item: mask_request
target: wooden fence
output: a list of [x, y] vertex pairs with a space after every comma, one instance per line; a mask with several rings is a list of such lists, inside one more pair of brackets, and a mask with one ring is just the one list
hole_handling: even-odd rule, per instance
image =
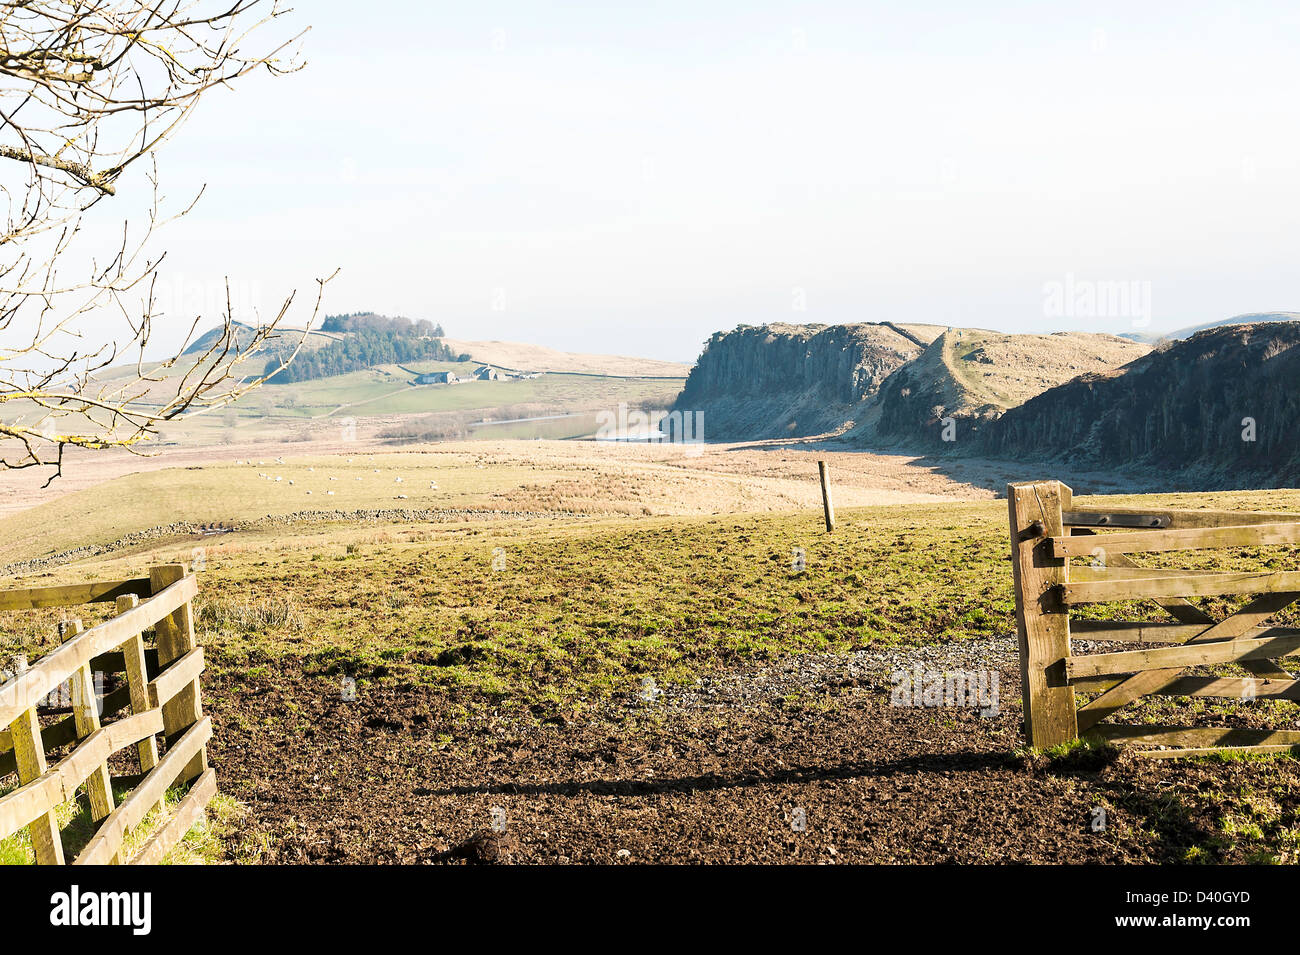
[[[1044, 749], [1089, 734], [1141, 748], [1154, 757], [1200, 755], [1227, 748], [1279, 753], [1300, 746], [1300, 731], [1212, 727], [1136, 726], [1102, 722], [1126, 705], [1148, 695], [1300, 700], [1300, 684], [1275, 661], [1300, 649], [1300, 630], [1266, 625], [1268, 620], [1300, 597], [1300, 572], [1244, 573], [1142, 568], [1128, 556], [1200, 549], [1300, 544], [1300, 514], [1074, 506], [1070, 487], [1054, 481], [1009, 485], [1008, 494], [1025, 725], [1030, 745]], [[1070, 620], [1070, 610], [1084, 604], [1149, 598], [1171, 615], [1172, 622]], [[1239, 611], [1217, 621], [1186, 598], [1213, 595], [1254, 595]], [[1137, 649], [1079, 655], [1071, 654], [1071, 634], [1090, 640], [1139, 644]], [[1249, 677], [1184, 676], [1188, 666], [1239, 663]], [[1080, 707], [1075, 693], [1097, 694]]]
[[[95, 831], [75, 859], [75, 864], [119, 863], [124, 838], [175, 784], [194, 783], [173, 811], [129, 862], [155, 865], [201, 816], [216, 789], [215, 774], [207, 765], [206, 744], [211, 735], [211, 721], [202, 715], [199, 678], [205, 662], [194, 636], [192, 602], [197, 592], [197, 579], [178, 564], [152, 568], [148, 578], [0, 592], [0, 610], [61, 607], [114, 600], [116, 615], [85, 631], [74, 620], [62, 645], [0, 686], [0, 739], [0, 776], [17, 772], [20, 786], [0, 798], [0, 839], [28, 827], [37, 864], [64, 864], [63, 834], [56, 820], [56, 809], [75, 796], [83, 782]], [[42, 727], [37, 708], [43, 699], [64, 685], [71, 686], [71, 714]], [[138, 758], [140, 774], [112, 777], [109, 767], [110, 755], [132, 747]], [[97, 699], [94, 673], [125, 674], [121, 686]], [[116, 805], [113, 783], [132, 788]], [[156, 646], [147, 647], [143, 632], [153, 627]], [[63, 753], [52, 767], [46, 761], [50, 752]]]

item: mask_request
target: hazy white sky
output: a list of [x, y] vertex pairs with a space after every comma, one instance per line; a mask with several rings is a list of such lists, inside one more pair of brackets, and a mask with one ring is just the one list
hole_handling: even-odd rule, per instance
[[[1253, 310], [1297, 309], [1300, 127], [1296, 53], [1300, 48], [1300, 10], [1288, 3], [724, 3], [436, 3], [309, 0], [293, 16], [308, 24], [306, 71], [284, 79], [254, 78], [207, 101], [160, 160], [171, 195], [208, 182], [203, 204], [169, 232], [167, 277], [183, 310], [231, 276], [240, 302], [271, 300], [341, 266], [325, 300], [328, 313], [366, 309], [438, 320], [453, 337], [527, 340], [566, 349], [692, 360], [713, 330], [767, 322], [916, 321], [1027, 331], [1062, 328], [1161, 331]], [[1133, 282], [1133, 304], [1054, 309], [1049, 291]]]

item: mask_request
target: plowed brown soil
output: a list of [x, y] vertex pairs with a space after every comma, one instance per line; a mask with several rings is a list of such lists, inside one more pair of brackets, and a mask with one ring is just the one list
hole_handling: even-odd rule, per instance
[[[264, 861], [345, 863], [502, 862], [522, 863], [719, 862], [855, 863], [1249, 861], [1248, 840], [1225, 840], [1217, 793], [1267, 792], [1269, 817], [1293, 818], [1300, 804], [1300, 772], [1295, 761], [1172, 762], [1087, 750], [1056, 759], [1018, 754], [1019, 701], [1004, 701], [999, 715], [988, 719], [972, 709], [895, 708], [882, 688], [860, 679], [831, 680], [794, 699], [665, 696], [648, 704], [632, 700], [580, 721], [531, 727], [492, 719], [456, 723], [444, 693], [415, 685], [366, 688], [354, 702], [343, 702], [336, 681], [284, 671], [259, 679], [220, 675], [204, 686], [217, 727], [211, 747], [221, 786], [251, 808], [240, 837], [266, 843]], [[1005, 670], [1000, 685], [1015, 691], [1017, 675]], [[1097, 807], [1105, 808], [1105, 827], [1094, 830]]]

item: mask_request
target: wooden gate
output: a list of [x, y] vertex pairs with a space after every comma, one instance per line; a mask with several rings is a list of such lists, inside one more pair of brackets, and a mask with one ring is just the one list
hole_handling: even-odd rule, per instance
[[[1300, 544], [1300, 514], [1075, 506], [1070, 488], [1056, 481], [1013, 484], [1008, 489], [1012, 553], [1026, 734], [1031, 745], [1044, 749], [1089, 734], [1142, 748], [1155, 757], [1200, 755], [1228, 748], [1278, 753], [1300, 745], [1300, 731], [1212, 727], [1138, 726], [1102, 722], [1122, 708], [1146, 695], [1300, 700], [1300, 684], [1275, 661], [1300, 649], [1300, 630], [1266, 625], [1270, 618], [1300, 598], [1300, 572], [1244, 573], [1142, 568], [1128, 556], [1200, 549]], [[1070, 620], [1071, 609], [1087, 603], [1151, 599], [1171, 616], [1170, 622]], [[1215, 595], [1256, 595], [1237, 612], [1217, 621], [1186, 598]], [[1071, 634], [1090, 640], [1140, 644], [1140, 648], [1075, 656], [1071, 651]], [[1249, 677], [1184, 676], [1189, 666], [1238, 663]], [[1076, 692], [1098, 694], [1081, 707], [1076, 704]]]
[[[172, 785], [195, 781], [175, 809], [134, 856], [131, 863], [157, 863], [201, 816], [216, 789], [215, 776], [207, 764], [206, 744], [212, 733], [210, 719], [202, 715], [199, 685], [204, 653], [195, 640], [191, 606], [198, 580], [180, 564], [154, 567], [147, 578], [6, 591], [0, 591], [0, 610], [59, 607], [114, 600], [116, 615], [84, 632], [75, 621], [59, 647], [0, 687], [0, 776], [16, 772], [21, 786], [0, 797], [0, 839], [28, 827], [37, 864], [64, 864], [63, 836], [55, 812], [84, 786], [96, 830], [74, 861], [78, 864], [119, 863], [124, 837], [161, 801]], [[70, 686], [71, 715], [42, 727], [38, 705], [63, 685]], [[135, 777], [110, 776], [109, 757], [129, 747], [135, 750], [142, 773]], [[98, 699], [95, 694], [93, 673], [124, 673], [124, 685]], [[143, 633], [152, 627], [157, 646], [146, 648]], [[114, 784], [133, 788], [116, 804]], [[48, 766], [47, 751], [64, 751], [57, 763]]]

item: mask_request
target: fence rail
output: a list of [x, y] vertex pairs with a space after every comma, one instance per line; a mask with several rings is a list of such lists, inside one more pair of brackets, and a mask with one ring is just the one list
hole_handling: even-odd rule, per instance
[[[1008, 498], [1026, 735], [1033, 746], [1047, 748], [1088, 733], [1141, 748], [1155, 756], [1197, 755], [1225, 748], [1275, 752], [1300, 747], [1300, 731], [1121, 725], [1102, 721], [1147, 695], [1300, 700], [1300, 683], [1276, 661], [1300, 649], [1300, 630], [1269, 625], [1268, 620], [1300, 598], [1300, 572], [1238, 573], [1139, 567], [1129, 556], [1201, 549], [1300, 544], [1300, 515], [1288, 513], [1153, 509], [1073, 505], [1071, 489], [1056, 480], [1009, 485]], [[1071, 620], [1069, 611], [1083, 604], [1150, 599], [1172, 616], [1173, 622]], [[1257, 595], [1236, 612], [1218, 621], [1188, 600], [1190, 596]], [[1073, 656], [1071, 632], [1093, 641], [1145, 644], [1143, 648]], [[1250, 677], [1184, 676], [1189, 666], [1238, 663]], [[1097, 694], [1080, 706], [1075, 693]], [[1071, 564], [1086, 558], [1093, 564]]]
[[[95, 830], [73, 864], [118, 863], [126, 837], [176, 784], [193, 783], [172, 814], [129, 861], [136, 864], [157, 864], [197, 821], [216, 790], [215, 774], [207, 765], [206, 744], [212, 734], [211, 721], [202, 714], [199, 678], [204, 666], [203, 651], [195, 641], [192, 602], [198, 591], [197, 579], [180, 563], [152, 568], [147, 578], [0, 591], [0, 610], [63, 607], [113, 601], [116, 615], [85, 631], [75, 620], [61, 646], [0, 686], [0, 740], [0, 776], [17, 773], [20, 786], [0, 798], [0, 840], [27, 827], [37, 864], [65, 864], [64, 843], [55, 812], [84, 786]], [[37, 705], [64, 684], [71, 687], [71, 714], [42, 727]], [[132, 749], [141, 769], [138, 775], [112, 777], [108, 762], [115, 753]], [[94, 673], [122, 674], [124, 684], [98, 698], [95, 693]], [[135, 785], [117, 804], [113, 780]], [[145, 633], [152, 628], [155, 646], [146, 646]], [[59, 760], [50, 766], [48, 756], [59, 752]]]

